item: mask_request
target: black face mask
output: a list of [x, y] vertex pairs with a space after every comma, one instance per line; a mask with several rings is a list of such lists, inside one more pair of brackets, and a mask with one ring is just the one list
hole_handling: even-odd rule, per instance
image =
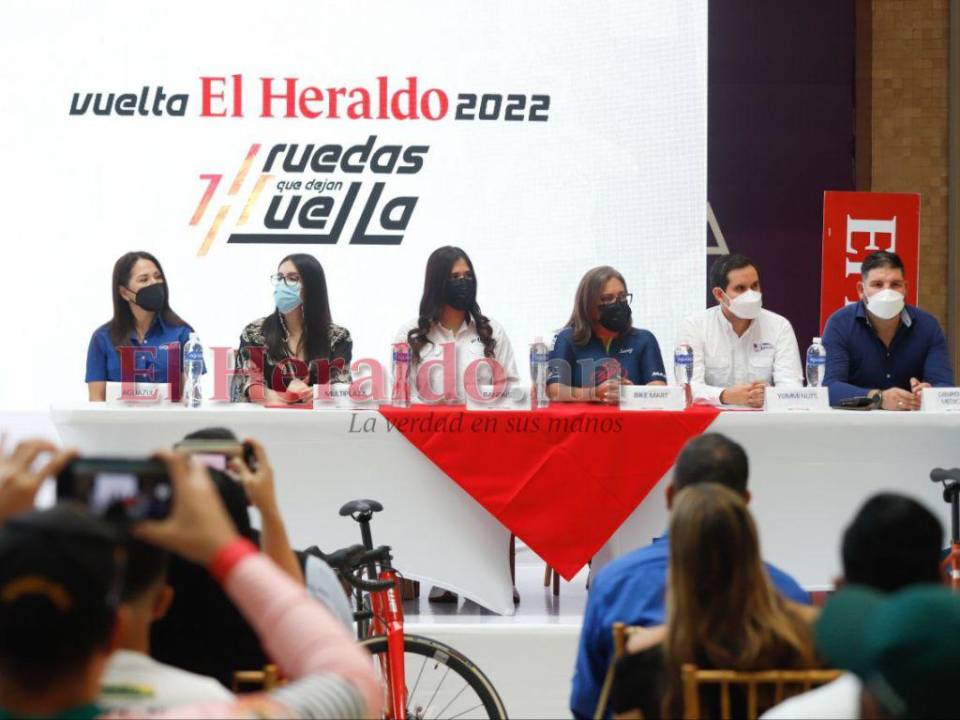
[[471, 309], [475, 305], [476, 289], [476, 280], [472, 278], [461, 278], [448, 280], [445, 288], [444, 299], [447, 304], [457, 310], [464, 311]]
[[632, 322], [632, 313], [629, 305], [625, 300], [612, 303], [600, 306], [600, 312], [599, 323], [605, 328], [614, 332], [620, 333], [630, 327]]
[[163, 309], [166, 303], [167, 297], [166, 283], [160, 282], [142, 288], [136, 293], [135, 304], [148, 311], [153, 312], [157, 312]]

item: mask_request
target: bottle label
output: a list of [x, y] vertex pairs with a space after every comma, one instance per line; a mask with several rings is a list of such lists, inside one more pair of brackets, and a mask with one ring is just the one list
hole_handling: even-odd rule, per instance
[[826, 357], [821, 355], [808, 355], [807, 360], [807, 365], [814, 365], [818, 366], [821, 365], [825, 365]]

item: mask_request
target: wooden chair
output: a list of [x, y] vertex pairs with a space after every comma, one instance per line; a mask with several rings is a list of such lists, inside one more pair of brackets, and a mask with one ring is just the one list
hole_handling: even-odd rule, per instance
[[[683, 692], [684, 720], [700, 720], [700, 685], [715, 684], [720, 685], [721, 720], [732, 720], [730, 685], [746, 685], [748, 720], [757, 720], [760, 711], [758, 690], [759, 686], [774, 686], [774, 704], [778, 704], [787, 698], [835, 680], [843, 673], [839, 670], [779, 670], [752, 672], [743, 672], [723, 670], [702, 670], [691, 664], [684, 664], [681, 673]], [[642, 628], [618, 622], [613, 624], [613, 655], [606, 674], [594, 716], [594, 720], [602, 720], [608, 704], [617, 662], [626, 652], [626, 646], [630, 636], [640, 632]]]
[[262, 670], [244, 671], [235, 671], [232, 684], [232, 691], [236, 694], [240, 692], [242, 687], [246, 688], [245, 693], [254, 689], [266, 691], [270, 691], [281, 685], [285, 682], [279, 678], [277, 667], [272, 664], [268, 664]]
[[626, 653], [626, 645], [630, 635], [640, 632], [641, 628], [636, 626], [628, 626], [621, 622], [615, 622], [613, 626], [613, 656], [607, 670], [601, 690], [594, 716], [594, 720], [602, 720], [605, 714], [614, 677], [617, 661]]
[[761, 686], [772, 686], [774, 691], [773, 704], [777, 704], [789, 697], [835, 680], [842, 674], [840, 670], [779, 670], [748, 672], [724, 670], [702, 670], [691, 664], [685, 664], [681, 671], [683, 694], [684, 720], [700, 720], [700, 691], [702, 685], [720, 685], [720, 720], [732, 720], [730, 685], [746, 686], [747, 720], [756, 720], [760, 712], [769, 708], [760, 708], [758, 692]]

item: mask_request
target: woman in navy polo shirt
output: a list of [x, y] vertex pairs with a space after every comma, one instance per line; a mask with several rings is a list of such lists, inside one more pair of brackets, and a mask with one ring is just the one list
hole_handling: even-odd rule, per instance
[[[182, 368], [182, 349], [193, 329], [170, 308], [168, 287], [161, 264], [152, 254], [142, 251], [125, 253], [115, 263], [112, 276], [113, 318], [94, 332], [89, 343], [86, 373], [90, 401], [105, 401], [106, 382], [118, 382], [122, 380], [164, 383], [168, 382], [168, 346], [172, 343], [179, 343], [180, 356], [173, 367]], [[133, 377], [121, 378], [121, 358], [118, 348], [133, 345]]]
[[579, 283], [572, 314], [567, 324], [557, 335], [550, 355], [547, 388], [548, 397], [556, 401], [585, 401], [614, 402], [618, 399], [620, 384], [666, 384], [666, 376], [657, 340], [650, 331], [632, 327], [631, 298], [622, 275], [612, 267], [602, 266], [589, 270]]

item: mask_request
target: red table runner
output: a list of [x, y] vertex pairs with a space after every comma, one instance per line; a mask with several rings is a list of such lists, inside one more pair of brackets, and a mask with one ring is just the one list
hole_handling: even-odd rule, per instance
[[379, 412], [418, 449], [566, 579], [570, 580], [605, 543], [670, 468], [684, 442], [707, 429], [719, 412], [715, 408], [697, 406], [682, 412], [622, 412], [615, 408], [584, 404], [559, 404], [538, 411], [467, 411], [461, 406], [416, 406], [404, 409], [383, 405]]

